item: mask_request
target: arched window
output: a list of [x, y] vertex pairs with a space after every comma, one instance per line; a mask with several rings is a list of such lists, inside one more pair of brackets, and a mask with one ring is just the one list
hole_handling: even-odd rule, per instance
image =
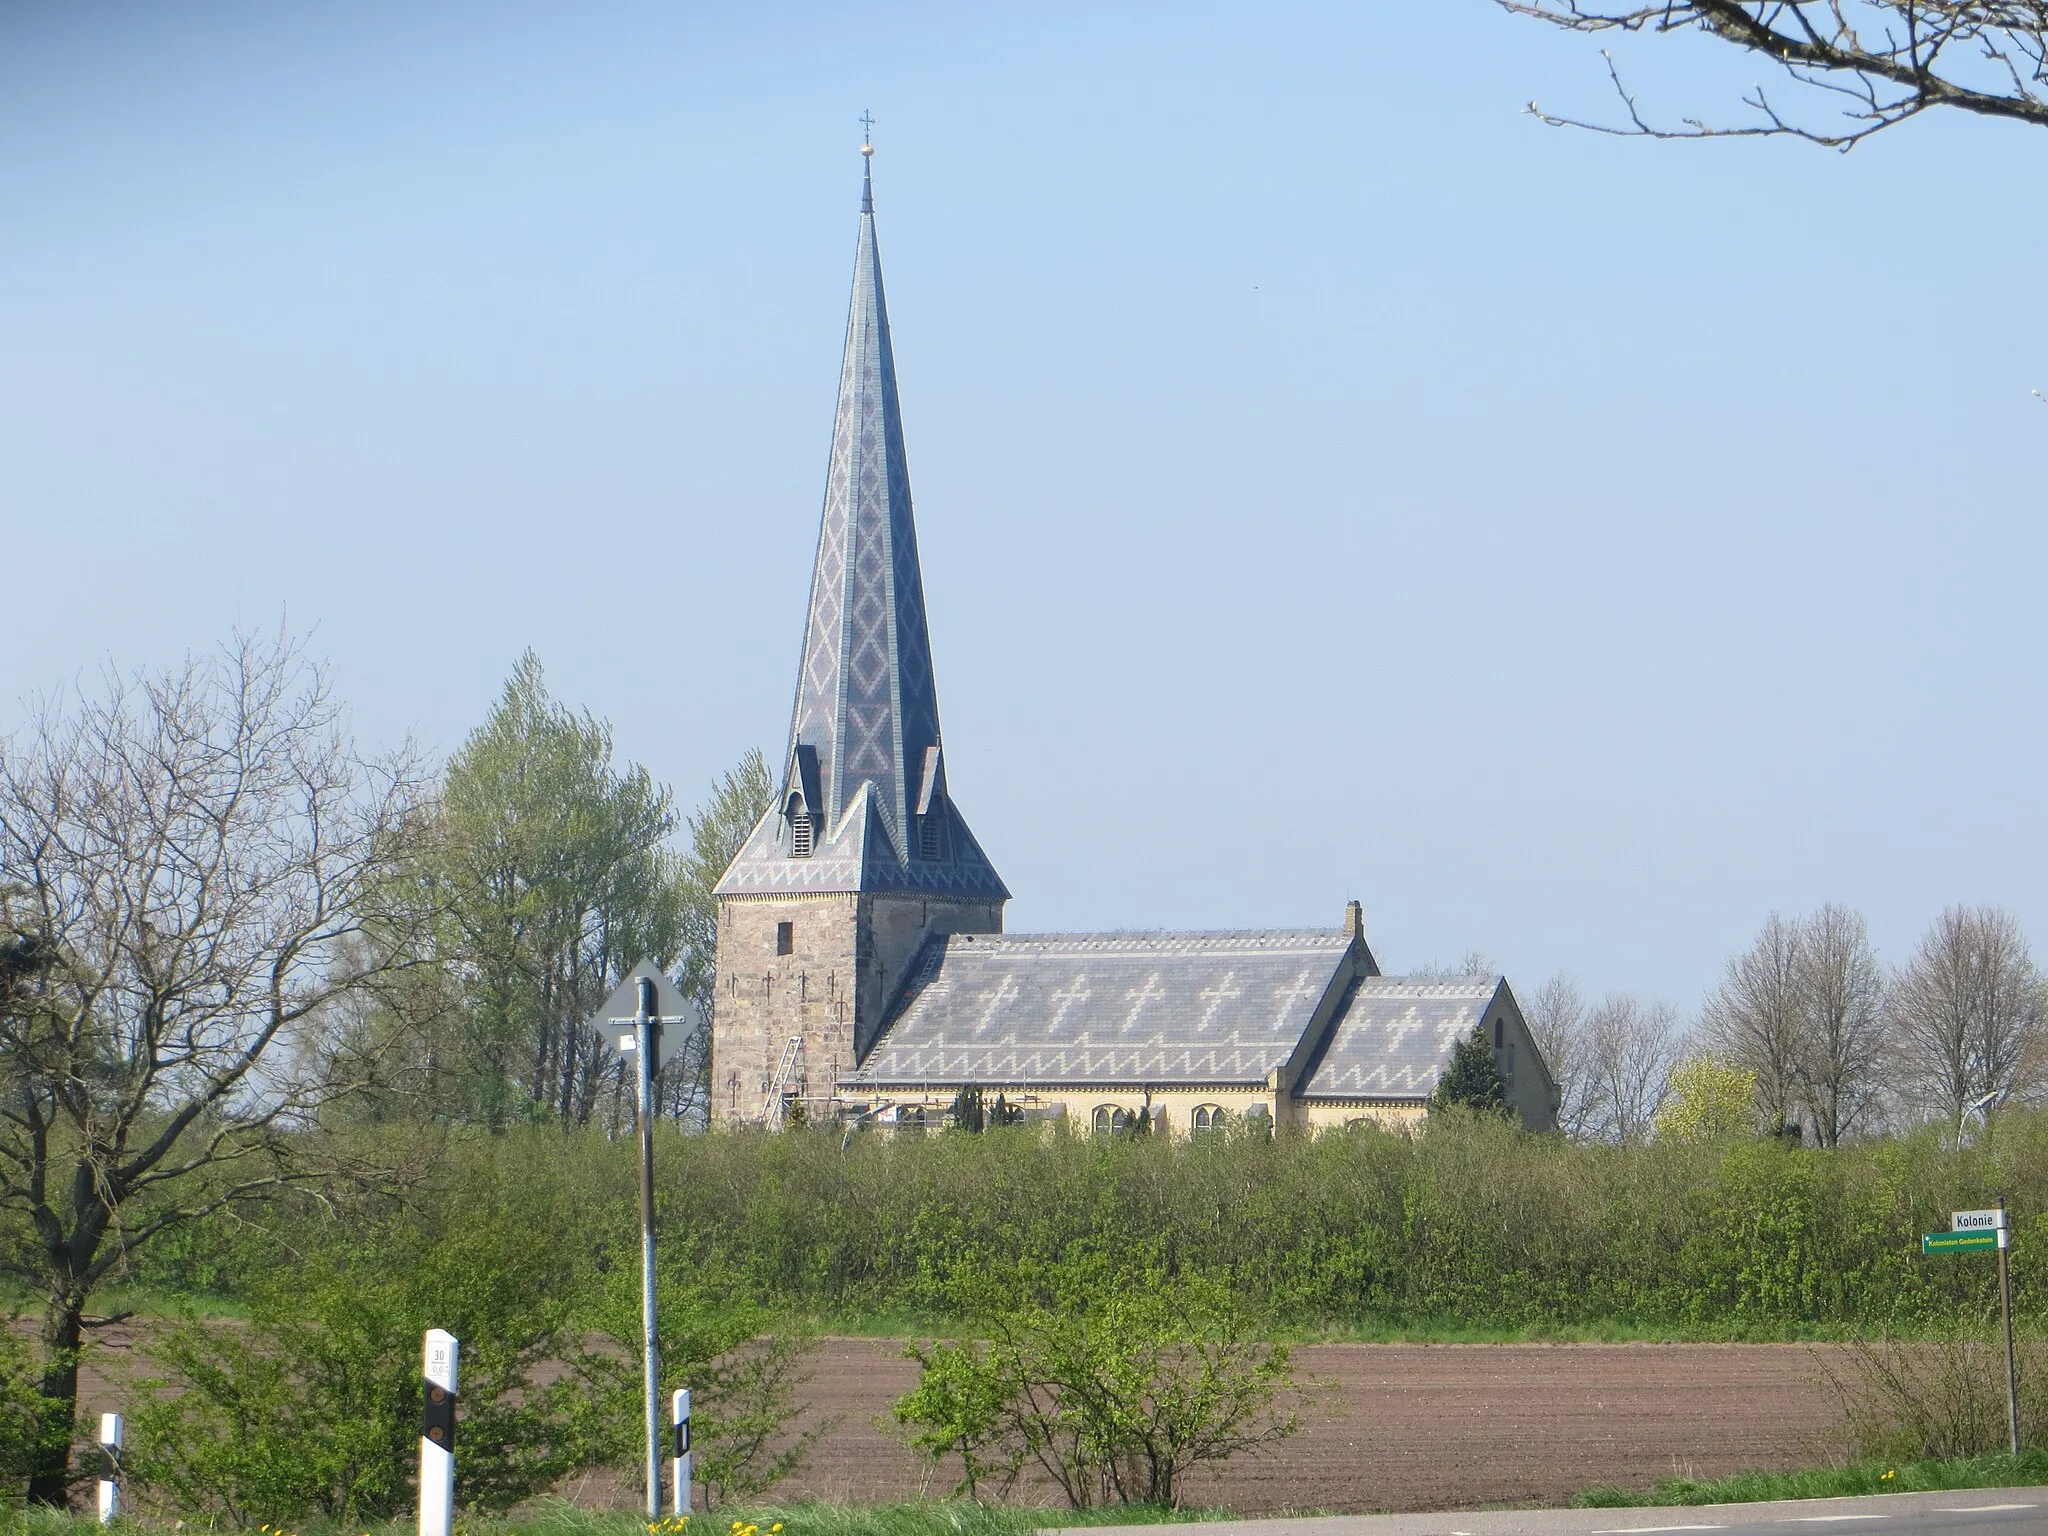
[[814, 841], [813, 823], [801, 794], [792, 794], [787, 802], [786, 813], [790, 828], [790, 855], [795, 858], [807, 858], [812, 856]]
[[1095, 1108], [1091, 1117], [1091, 1132], [1096, 1135], [1114, 1135], [1127, 1129], [1131, 1122], [1131, 1116], [1125, 1109], [1111, 1105], [1100, 1105]]
[[1190, 1128], [1192, 1134], [1200, 1135], [1223, 1131], [1225, 1125], [1225, 1112], [1220, 1106], [1203, 1105], [1195, 1108], [1191, 1113]]
[[1244, 1117], [1247, 1128], [1255, 1132], [1270, 1132], [1272, 1123], [1269, 1107], [1262, 1103], [1254, 1103], [1245, 1112]]

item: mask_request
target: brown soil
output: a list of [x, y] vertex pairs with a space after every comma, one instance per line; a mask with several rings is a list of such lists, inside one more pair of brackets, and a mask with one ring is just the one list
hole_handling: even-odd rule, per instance
[[[1415, 1511], [1489, 1504], [1559, 1503], [1596, 1482], [1645, 1487], [1660, 1477], [1787, 1469], [1818, 1460], [1835, 1415], [1815, 1381], [1814, 1357], [1801, 1345], [1330, 1345], [1305, 1346], [1294, 1353], [1298, 1379], [1328, 1381], [1305, 1414], [1302, 1431], [1266, 1456], [1238, 1459], [1191, 1482], [1186, 1500], [1252, 1514], [1306, 1509]], [[818, 1412], [841, 1416], [791, 1490], [830, 1498], [867, 1500], [910, 1497], [928, 1488], [922, 1464], [878, 1427], [892, 1399], [914, 1386], [916, 1368], [887, 1341], [827, 1340], [810, 1390]], [[941, 1471], [929, 1491], [945, 1493], [957, 1471]]]
[[[1821, 1459], [1835, 1415], [1817, 1383], [1814, 1357], [1804, 1345], [1432, 1345], [1325, 1344], [1295, 1351], [1297, 1379], [1329, 1384], [1313, 1396], [1300, 1433], [1263, 1456], [1241, 1458], [1191, 1481], [1186, 1500], [1252, 1514], [1296, 1510], [1422, 1510], [1496, 1504], [1560, 1503], [1595, 1483], [1645, 1488], [1658, 1477], [1786, 1469]], [[776, 1499], [812, 1496], [859, 1502], [946, 1493], [958, 1468], [932, 1472], [886, 1431], [889, 1405], [915, 1383], [916, 1369], [895, 1341], [836, 1338], [823, 1341], [808, 1390], [813, 1415], [834, 1421], [797, 1478], [777, 1489]], [[103, 1331], [87, 1368], [81, 1407], [92, 1414], [121, 1406], [118, 1380], [143, 1367], [130, 1329]], [[591, 1503], [631, 1503], [635, 1495], [612, 1477], [598, 1477], [563, 1492]], [[1052, 1502], [1041, 1486], [1017, 1491], [1030, 1502]]]

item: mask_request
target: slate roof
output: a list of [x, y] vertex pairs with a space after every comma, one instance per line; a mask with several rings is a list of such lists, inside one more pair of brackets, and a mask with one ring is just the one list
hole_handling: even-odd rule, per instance
[[1492, 975], [1442, 980], [1374, 976], [1360, 982], [1345, 1003], [1319, 1060], [1312, 1060], [1295, 1090], [1297, 1098], [1423, 1098], [1433, 1091], [1456, 1043], [1480, 1022], [1504, 981]]
[[842, 1080], [850, 1085], [993, 1083], [1261, 1083], [1295, 1052], [1353, 940], [1341, 931], [1308, 932], [992, 935], [956, 935], [928, 942], [906, 986], [905, 998], [856, 1073]]
[[[894, 361], [874, 220], [871, 178], [864, 175], [855, 269], [826, 488], [782, 793], [716, 888], [719, 895], [800, 891], [902, 890], [1000, 902], [1010, 895], [945, 792], [945, 768]], [[789, 858], [784, 806], [795, 788], [817, 820], [818, 847], [809, 859]], [[929, 809], [945, 818], [938, 859], [914, 858], [913, 817]]]
[[942, 803], [948, 826], [943, 859], [906, 859], [896, 847], [867, 787], [863, 785], [845, 816], [823, 834], [810, 857], [790, 858], [781, 806], [770, 806], [715, 889], [718, 896], [787, 893], [891, 892], [999, 901], [1008, 898], [1007, 890], [950, 800]]

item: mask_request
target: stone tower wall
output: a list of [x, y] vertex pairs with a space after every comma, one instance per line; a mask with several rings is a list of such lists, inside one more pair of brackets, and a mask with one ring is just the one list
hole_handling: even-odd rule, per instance
[[[807, 1100], [830, 1093], [841, 1061], [851, 1062], [857, 1013], [860, 897], [850, 894], [726, 898], [719, 903], [716, 1000], [713, 1014], [711, 1115], [719, 1123], [759, 1122], [763, 1118], [764, 1098], [789, 1037], [800, 1033], [804, 1040], [799, 1090]], [[783, 922], [791, 924], [791, 954], [778, 954], [778, 929]]]
[[[1001, 931], [1001, 907], [992, 903], [951, 903], [915, 897], [834, 894], [729, 897], [719, 901], [716, 998], [713, 1015], [711, 1117], [718, 1124], [761, 1122], [765, 1097], [790, 1037], [803, 1037], [802, 1057], [791, 1081], [812, 1118], [834, 1115], [838, 1077], [857, 1065], [857, 1052], [870, 1043], [925, 938], [936, 933]], [[790, 924], [790, 954], [779, 953], [779, 928]]]

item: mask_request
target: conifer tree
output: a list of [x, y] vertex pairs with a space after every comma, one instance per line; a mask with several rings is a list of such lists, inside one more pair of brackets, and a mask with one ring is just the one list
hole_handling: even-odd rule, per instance
[[1506, 1097], [1506, 1084], [1498, 1069], [1482, 1023], [1454, 1047], [1452, 1057], [1430, 1100], [1431, 1111], [1459, 1107], [1506, 1116], [1510, 1113]]
[[984, 1130], [988, 1122], [982, 1091], [977, 1085], [966, 1085], [958, 1091], [949, 1111], [949, 1118], [956, 1129], [973, 1133]]

